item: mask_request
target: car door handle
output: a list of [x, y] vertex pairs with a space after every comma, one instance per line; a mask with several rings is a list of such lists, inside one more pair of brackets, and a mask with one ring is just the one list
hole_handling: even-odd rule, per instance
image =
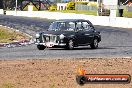
[[84, 34], [87, 35], [91, 35], [89, 34]]

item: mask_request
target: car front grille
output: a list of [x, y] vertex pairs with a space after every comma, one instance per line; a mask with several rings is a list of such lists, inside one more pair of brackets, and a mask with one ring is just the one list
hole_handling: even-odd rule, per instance
[[58, 36], [54, 35], [44, 35], [43, 38], [44, 38], [44, 42], [55, 42], [56, 43], [58, 39]]

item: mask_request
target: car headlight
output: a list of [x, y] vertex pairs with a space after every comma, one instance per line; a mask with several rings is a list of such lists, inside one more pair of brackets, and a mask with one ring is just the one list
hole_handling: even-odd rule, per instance
[[40, 34], [36, 34], [36, 38], [39, 38], [40, 36]]
[[60, 39], [64, 39], [65, 36], [62, 34], [58, 37], [60, 37]]

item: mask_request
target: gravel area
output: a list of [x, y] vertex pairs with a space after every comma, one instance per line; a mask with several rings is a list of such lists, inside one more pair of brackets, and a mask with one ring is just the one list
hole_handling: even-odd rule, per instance
[[78, 68], [81, 67], [87, 71], [87, 74], [128, 74], [132, 75], [132, 70], [130, 69], [132, 66], [132, 58], [80, 58], [68, 59], [68, 58], [61, 60], [63, 59], [52, 59], [48, 60], [48, 59], [45, 60], [42, 58], [38, 60], [37, 61], [38, 58], [34, 59], [26, 60], [1, 60], [0, 63], [0, 88], [130, 88], [132, 87], [132, 83], [126, 84], [86, 84], [83, 86], [78, 85], [76, 82], [75, 77], [76, 77]]

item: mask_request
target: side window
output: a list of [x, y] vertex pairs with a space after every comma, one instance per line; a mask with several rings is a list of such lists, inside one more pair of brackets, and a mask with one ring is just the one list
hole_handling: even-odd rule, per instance
[[49, 25], [49, 30], [52, 30], [57, 28], [57, 22], [52, 22], [54, 23], [51, 23], [50, 27]]
[[76, 29], [79, 30], [83, 30], [82, 22], [76, 22]]
[[87, 22], [82, 22], [82, 25], [85, 31], [93, 31], [95, 29], [91, 26], [93, 25], [91, 25]]
[[67, 30], [72, 31], [74, 31], [75, 27], [75, 23], [73, 22], [68, 22], [67, 25]]
[[62, 22], [58, 22], [57, 25], [57, 29], [62, 30], [66, 30], [66, 23]]

